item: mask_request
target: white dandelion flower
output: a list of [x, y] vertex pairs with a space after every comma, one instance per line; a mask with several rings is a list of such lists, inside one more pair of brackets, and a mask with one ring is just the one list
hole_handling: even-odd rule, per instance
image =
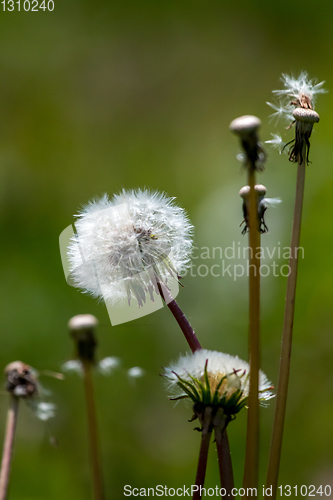
[[276, 134], [271, 134], [273, 138], [270, 140], [265, 141], [266, 144], [270, 144], [273, 148], [278, 150], [281, 155], [282, 152], [286, 152], [285, 145], [286, 147], [286, 144], [282, 139], [280, 135]]
[[[240, 411], [247, 403], [249, 392], [249, 364], [237, 357], [215, 351], [202, 349], [182, 357], [165, 369], [164, 375], [172, 394], [171, 399], [175, 400], [189, 398], [195, 403], [222, 408], [224, 413], [231, 417]], [[259, 401], [265, 401], [274, 397], [271, 383], [264, 373], [260, 370], [259, 381]]]
[[77, 287], [95, 297], [110, 301], [114, 304], [127, 298], [128, 304], [133, 296], [141, 307], [146, 300], [147, 293], [154, 301], [154, 291], [158, 294], [157, 279], [165, 284], [172, 278], [177, 279], [189, 264], [192, 245], [192, 227], [184, 210], [176, 205], [173, 198], [168, 198], [165, 194], [146, 190], [124, 191], [110, 200], [107, 195], [90, 203], [82, 209], [75, 224], [76, 234], [71, 240], [68, 250], [71, 277]]

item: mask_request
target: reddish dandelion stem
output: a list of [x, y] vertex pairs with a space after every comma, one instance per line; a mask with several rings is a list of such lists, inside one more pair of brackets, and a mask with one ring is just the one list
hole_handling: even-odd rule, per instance
[[6, 431], [3, 452], [1, 467], [0, 480], [0, 500], [6, 500], [8, 491], [10, 471], [12, 454], [17, 420], [18, 412], [19, 400], [16, 396], [12, 395], [10, 397], [10, 404], [7, 417]]
[[169, 291], [164, 284], [158, 281], [157, 284], [161, 296], [172, 313], [180, 327], [192, 352], [202, 348], [200, 343], [196, 336], [194, 331], [181, 309], [176, 302], [172, 297]]

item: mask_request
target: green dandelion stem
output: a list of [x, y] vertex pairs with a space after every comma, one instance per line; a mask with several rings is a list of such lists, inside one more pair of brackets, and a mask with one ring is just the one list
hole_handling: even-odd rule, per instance
[[245, 464], [243, 483], [244, 489], [257, 487], [258, 479], [259, 457], [259, 400], [258, 396], [259, 380], [260, 356], [260, 262], [257, 249], [260, 249], [260, 233], [258, 230], [256, 193], [254, 188], [255, 184], [255, 165], [248, 161], [248, 184], [250, 188], [249, 197], [249, 242], [250, 252], [249, 259], [250, 263], [249, 270], [249, 351], [250, 373], [249, 394], [248, 403], [249, 409], [248, 413]]
[[18, 412], [19, 402], [19, 398], [11, 394], [10, 399], [10, 405], [8, 410], [6, 428], [5, 439], [4, 443], [0, 477], [0, 500], [6, 500], [7, 496], [9, 481], [11, 462], [14, 441]]
[[291, 243], [291, 254], [289, 262], [289, 274], [288, 278], [282, 339], [281, 354], [275, 412], [273, 431], [271, 443], [266, 486], [272, 486], [272, 494], [269, 498], [274, 500], [276, 496], [282, 444], [286, 407], [288, 389], [293, 328], [295, 301], [297, 279], [298, 261], [303, 200], [305, 180], [306, 154], [305, 145], [302, 154], [303, 161], [298, 160], [298, 165], [296, 190], [293, 225]]
[[92, 377], [92, 363], [88, 361], [83, 362], [84, 380], [85, 393], [87, 410], [88, 423], [88, 427], [90, 446], [91, 465], [92, 467], [93, 482], [94, 500], [105, 500], [104, 492], [103, 488], [102, 471], [100, 459], [100, 455], [97, 425], [95, 405], [93, 384]]
[[201, 442], [199, 456], [196, 478], [195, 484], [198, 488], [194, 493], [193, 500], [199, 500], [202, 498], [201, 491], [200, 491], [204, 485], [206, 473], [207, 464], [209, 447], [212, 433], [211, 426], [211, 419], [212, 407], [206, 407], [204, 413], [202, 425]]
[[157, 285], [162, 298], [172, 313], [180, 327], [192, 352], [202, 348], [200, 342], [199, 342], [193, 329], [182, 311], [175, 300], [172, 297], [169, 291], [166, 287], [162, 282], [158, 280]]
[[232, 464], [230, 451], [228, 438], [226, 429], [222, 430], [218, 429], [215, 429], [215, 437], [217, 450], [219, 469], [220, 476], [221, 488], [225, 488], [226, 492], [225, 498], [232, 497], [232, 490], [234, 487], [234, 481]]

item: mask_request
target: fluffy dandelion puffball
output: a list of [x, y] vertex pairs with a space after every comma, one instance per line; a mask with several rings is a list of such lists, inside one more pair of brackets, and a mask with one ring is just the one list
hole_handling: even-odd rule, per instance
[[184, 210], [176, 205], [173, 198], [169, 198], [165, 194], [146, 190], [124, 191], [110, 199], [107, 195], [92, 201], [82, 209], [75, 224], [76, 233], [71, 240], [67, 253], [70, 266], [70, 270], [75, 286], [95, 297], [116, 303], [126, 298], [129, 304], [133, 296], [141, 307], [145, 301], [147, 294], [153, 300], [154, 291], [158, 293], [156, 279], [166, 284], [172, 278], [178, 279], [189, 263], [192, 246], [192, 226]]
[[[249, 392], [249, 364], [237, 357], [215, 351], [201, 349], [192, 354], [180, 357], [178, 361], [165, 368], [164, 376], [173, 395], [171, 399], [175, 400], [189, 398], [195, 403], [200, 403], [209, 406], [221, 407], [225, 414], [232, 416], [239, 412], [247, 403]], [[259, 382], [259, 401], [265, 401], [274, 397], [271, 383], [264, 373], [260, 371]]]

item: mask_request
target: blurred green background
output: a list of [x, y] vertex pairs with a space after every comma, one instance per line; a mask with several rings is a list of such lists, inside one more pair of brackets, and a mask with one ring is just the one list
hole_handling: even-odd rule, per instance
[[[66, 285], [60, 260], [58, 238], [83, 203], [106, 192], [111, 194], [125, 188], [146, 187], [164, 191], [186, 209], [195, 227], [196, 247], [248, 245], [238, 226], [242, 219], [239, 189], [247, 181], [236, 156], [240, 146], [227, 129], [231, 120], [242, 114], [255, 114], [262, 119], [261, 138], [266, 141], [277, 128], [269, 121], [271, 90], [281, 87], [280, 74], [304, 71], [324, 81], [329, 93], [318, 98], [316, 109], [322, 118], [314, 130], [307, 174], [302, 236], [306, 256], [300, 263], [289, 398], [279, 484], [333, 484], [332, 310], [333, 282], [332, 247], [332, 123], [329, 118], [332, 102], [333, 64], [333, 3], [326, 1], [245, 1], [114, 1], [55, 0], [54, 12], [4, 12], [0, 4], [0, 113], [1, 333], [0, 368], [18, 358], [40, 370], [55, 370], [74, 353], [66, 328], [70, 316], [89, 312], [99, 317], [99, 357], [114, 355], [122, 358], [123, 369], [108, 378], [96, 375], [95, 382], [107, 498], [123, 498], [124, 484], [140, 487], [190, 485], [194, 481], [200, 437], [189, 422], [191, 408], [170, 402], [159, 375], [161, 367], [185, 352], [187, 346], [167, 308], [133, 322], [112, 327], [104, 305]], [[73, 374], [64, 381], [42, 378], [59, 410], [50, 426], [60, 445], [56, 451], [49, 445], [47, 428], [22, 405], [18, 424], [11, 480], [11, 500], [87, 500], [91, 495], [82, 381]], [[178, 300], [195, 329], [203, 346], [247, 358], [247, 279], [186, 276]], [[288, 246], [291, 230], [296, 168], [286, 157], [268, 149], [268, 161], [259, 181], [267, 185], [267, 196], [283, 198], [283, 205], [266, 213], [270, 234], [263, 236], [263, 246]], [[275, 385], [277, 380], [286, 278], [268, 276], [262, 282], [262, 368]], [[228, 428], [237, 485], [241, 486], [246, 428], [246, 410]], [[275, 401], [262, 410], [260, 483], [264, 483]], [[206, 486], [219, 485], [216, 452], [211, 445]], [[147, 374], [131, 385], [124, 370], [138, 364]], [[6, 417], [7, 397], [3, 391], [0, 408], [1, 441]], [[200, 257], [195, 263], [208, 264]], [[291, 140], [292, 131], [283, 135]]]

